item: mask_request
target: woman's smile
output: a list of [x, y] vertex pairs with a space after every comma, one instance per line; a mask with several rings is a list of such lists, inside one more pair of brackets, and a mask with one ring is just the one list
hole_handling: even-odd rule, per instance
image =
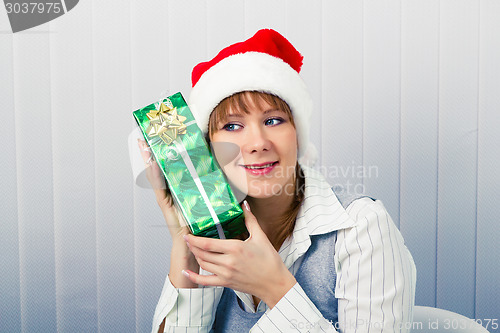
[[249, 174], [258, 176], [261, 175], [266, 175], [270, 173], [279, 162], [277, 161], [273, 162], [257, 163], [255, 164], [241, 165]]

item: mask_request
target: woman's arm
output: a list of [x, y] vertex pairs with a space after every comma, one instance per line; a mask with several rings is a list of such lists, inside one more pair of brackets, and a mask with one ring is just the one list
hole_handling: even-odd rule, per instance
[[190, 236], [187, 240], [201, 267], [216, 274], [207, 278], [190, 271], [190, 280], [205, 285], [219, 285], [250, 294], [255, 295], [264, 301], [270, 308], [252, 328], [250, 332], [336, 332], [333, 325], [324, 318], [302, 289], [293, 276], [288, 270], [247, 206], [245, 204], [245, 222], [251, 236], [245, 241], [233, 240], [219, 240]]
[[186, 246], [183, 236], [189, 234], [189, 229], [185, 226], [181, 226], [180, 222], [183, 218], [174, 205], [173, 200], [159, 166], [153, 159], [149, 148], [144, 140], [139, 140], [138, 143], [143, 160], [146, 166], [146, 176], [154, 191], [157, 203], [161, 210], [170, 233], [172, 240], [172, 246], [169, 277], [173, 285], [178, 288], [197, 288], [197, 285], [192, 283], [189, 279], [182, 275], [182, 270], [189, 269], [197, 271], [199, 267], [194, 257]]
[[330, 323], [322, 315], [302, 289], [298, 283], [279, 301], [273, 309], [265, 313], [250, 332], [277, 332], [281, 331], [314, 333], [319, 332], [408, 332], [411, 324], [414, 298], [416, 272], [412, 257], [405, 246], [401, 235], [387, 213], [381, 202], [373, 202], [369, 197], [355, 201], [348, 209], [349, 215], [358, 222], [355, 227], [338, 231], [334, 258], [337, 276], [335, 294], [338, 299], [338, 323]]
[[193, 271], [188, 271], [189, 279], [194, 283], [209, 286], [217, 286], [230, 288], [234, 290], [250, 294], [259, 298], [272, 308], [296, 283], [294, 276], [288, 270], [278, 253], [269, 240], [245, 201], [244, 203], [245, 223], [250, 235], [245, 241], [235, 239], [225, 240], [213, 239], [188, 235], [186, 241], [191, 251], [195, 256], [201, 268], [214, 274], [207, 276], [203, 276]]
[[[144, 162], [147, 166], [146, 173], [147, 178], [154, 190], [157, 203], [161, 210], [172, 238], [172, 247], [170, 259], [170, 270], [156, 308], [153, 323], [152, 332], [176, 332], [208, 332], [214, 319], [212, 308], [217, 306], [222, 291], [215, 288], [205, 288], [201, 289], [182, 274], [183, 270], [199, 271], [199, 265], [187, 246], [183, 236], [189, 234], [187, 227], [181, 227], [180, 221], [183, 217], [179, 213], [173, 204], [173, 200], [169, 192], [158, 164], [151, 158], [151, 154], [144, 140], [138, 142]], [[206, 305], [200, 310], [201, 303]]]

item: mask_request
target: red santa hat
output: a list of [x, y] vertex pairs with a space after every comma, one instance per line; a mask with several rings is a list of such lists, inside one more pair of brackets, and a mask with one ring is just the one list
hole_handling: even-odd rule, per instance
[[299, 74], [302, 64], [303, 57], [288, 40], [276, 31], [269, 29], [258, 30], [254, 36], [244, 41], [229, 46], [220, 51], [212, 60], [198, 64], [192, 71], [192, 89], [189, 100], [189, 105], [202, 131], [207, 134], [210, 114], [222, 100], [236, 93], [244, 91], [258, 91], [272, 94], [279, 97], [287, 103], [291, 109], [297, 131], [298, 145], [298, 155], [301, 159], [301, 163], [311, 164], [315, 159], [316, 155], [314, 147], [309, 142], [309, 132], [312, 109], [312, 101], [307, 88]]

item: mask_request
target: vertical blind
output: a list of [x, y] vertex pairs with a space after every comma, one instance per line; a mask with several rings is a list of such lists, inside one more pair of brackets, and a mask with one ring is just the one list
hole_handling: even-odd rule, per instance
[[0, 332], [147, 332], [169, 266], [170, 238], [152, 191], [134, 186], [126, 138], [135, 126], [130, 112], [168, 94], [180, 91], [187, 97], [190, 90], [190, 71], [195, 64], [215, 55], [220, 48], [248, 37], [262, 27], [274, 28], [285, 35], [305, 56], [302, 75], [310, 89], [316, 107], [311, 138], [319, 150], [319, 167], [332, 184], [343, 184], [351, 190], [365, 192], [383, 201], [402, 233], [418, 267], [416, 304], [443, 308], [477, 319], [498, 318], [500, 314], [500, 260], [499, 196], [496, 189], [500, 183], [500, 90], [500, 2], [495, 0], [364, 0], [308, 1], [290, 0], [214, 1], [102, 1], [82, 0], [71, 12], [47, 24], [12, 35], [4, 9], [0, 9], [0, 104], [2, 120], [0, 155]]

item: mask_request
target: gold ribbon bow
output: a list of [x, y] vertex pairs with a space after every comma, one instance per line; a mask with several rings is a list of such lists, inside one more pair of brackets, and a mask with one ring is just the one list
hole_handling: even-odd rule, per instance
[[161, 138], [162, 141], [169, 145], [181, 134], [185, 134], [187, 126], [183, 123], [186, 119], [186, 117], [177, 114], [177, 110], [162, 103], [160, 103], [159, 110], [153, 110], [148, 113], [147, 116], [150, 121], [149, 127], [146, 130], [148, 136], [153, 137], [157, 136]]

